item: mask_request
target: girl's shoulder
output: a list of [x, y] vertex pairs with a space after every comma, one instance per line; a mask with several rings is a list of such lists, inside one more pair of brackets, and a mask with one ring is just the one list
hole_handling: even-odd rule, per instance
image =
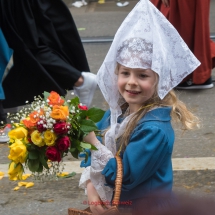
[[171, 112], [172, 108], [170, 107], [158, 107], [156, 108], [151, 110], [146, 113], [140, 121], [140, 123], [148, 121], [158, 121], [160, 122], [171, 121]]

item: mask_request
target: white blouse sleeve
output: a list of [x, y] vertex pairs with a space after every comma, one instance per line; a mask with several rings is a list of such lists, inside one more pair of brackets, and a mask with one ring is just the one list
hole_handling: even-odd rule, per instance
[[98, 193], [102, 201], [109, 201], [110, 203], [113, 193], [113, 189], [105, 185], [106, 183], [105, 178], [101, 173], [104, 168], [109, 160], [114, 157], [111, 151], [109, 150], [103, 145], [100, 142], [95, 145], [96, 146], [98, 150], [92, 150], [91, 153], [91, 166], [87, 167], [83, 172], [80, 179], [79, 186], [84, 189], [86, 194], [86, 181], [90, 179]]

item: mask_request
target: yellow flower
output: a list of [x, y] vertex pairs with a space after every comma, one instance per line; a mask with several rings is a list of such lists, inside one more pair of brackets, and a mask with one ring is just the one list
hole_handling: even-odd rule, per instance
[[53, 146], [54, 145], [57, 138], [56, 134], [50, 131], [51, 130], [46, 130], [44, 134], [44, 140], [47, 146]]
[[16, 164], [15, 162], [11, 162], [11, 163], [9, 167], [8, 173], [10, 181], [11, 180], [17, 180], [22, 179], [23, 169], [23, 167], [21, 163]]
[[21, 140], [17, 139], [15, 139], [15, 142], [11, 145], [9, 146], [10, 150], [10, 153], [8, 157], [9, 159], [14, 161], [16, 163], [24, 163], [26, 161], [27, 153], [27, 149], [25, 145], [23, 144]]
[[21, 127], [20, 127], [13, 129], [9, 132], [8, 133], [9, 139], [10, 137], [10, 142], [14, 142], [11, 140], [16, 139], [20, 139], [20, 140], [24, 138], [25, 140], [27, 137], [28, 132], [25, 128]]
[[45, 144], [41, 135], [39, 132], [40, 131], [35, 130], [31, 135], [31, 139], [34, 144], [40, 147], [44, 146]]

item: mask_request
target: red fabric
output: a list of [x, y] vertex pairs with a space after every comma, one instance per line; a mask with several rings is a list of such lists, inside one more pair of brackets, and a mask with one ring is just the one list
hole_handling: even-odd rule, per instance
[[181, 36], [187, 44], [190, 49], [201, 63], [201, 64], [192, 74], [188, 76], [185, 80], [192, 79], [193, 83], [197, 84], [201, 84], [210, 78], [212, 69], [215, 67], [215, 43], [210, 40], [209, 18], [210, 6], [210, 0], [169, 0], [170, 7], [166, 7], [162, 4], [162, 0], [151, 0], [152, 3], [162, 12], [178, 31]]

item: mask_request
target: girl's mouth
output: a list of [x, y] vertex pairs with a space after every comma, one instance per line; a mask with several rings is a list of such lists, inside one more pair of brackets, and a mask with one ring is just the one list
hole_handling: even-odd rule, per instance
[[132, 95], [137, 95], [141, 93], [141, 92], [138, 91], [126, 90], [126, 92]]

